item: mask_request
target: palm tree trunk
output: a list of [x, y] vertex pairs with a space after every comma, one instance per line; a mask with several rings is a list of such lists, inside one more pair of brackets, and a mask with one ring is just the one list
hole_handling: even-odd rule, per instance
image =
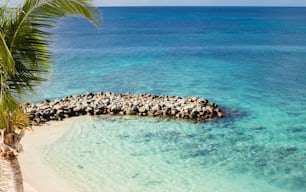
[[24, 192], [23, 185], [23, 181], [21, 171], [17, 157], [15, 155], [15, 157], [9, 160], [3, 157], [0, 157], [0, 192]]

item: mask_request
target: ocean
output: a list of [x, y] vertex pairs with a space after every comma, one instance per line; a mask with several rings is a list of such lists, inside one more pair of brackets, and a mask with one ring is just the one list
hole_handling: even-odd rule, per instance
[[54, 64], [46, 82], [36, 89], [38, 95], [32, 101], [59, 98], [69, 95], [88, 92], [145, 93], [164, 95], [193, 96], [204, 97], [220, 106], [227, 115], [222, 119], [202, 122], [130, 116], [111, 116], [83, 117], [77, 118], [65, 135], [45, 149], [44, 155], [47, 162], [58, 174], [83, 192], [102, 191], [122, 192], [126, 191], [141, 192], [161, 191], [186, 192], [306, 192], [306, 8], [228, 7], [102, 7], [102, 27], [97, 29], [87, 21], [76, 17], [63, 18], [53, 30], [55, 34], [52, 40], [51, 48], [54, 54]]

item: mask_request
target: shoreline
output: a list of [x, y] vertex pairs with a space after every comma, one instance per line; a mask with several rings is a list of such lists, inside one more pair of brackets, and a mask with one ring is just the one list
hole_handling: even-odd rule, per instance
[[72, 126], [71, 126], [75, 118], [70, 118], [63, 121], [54, 121], [38, 126], [33, 126], [33, 131], [27, 132], [24, 137], [21, 141], [24, 149], [23, 153], [19, 154], [18, 158], [20, 165], [22, 173], [24, 184], [24, 192], [61, 192], [63, 191], [76, 192], [78, 191], [68, 182], [60, 177], [46, 162], [44, 158], [44, 148], [48, 145], [53, 143], [67, 132]]
[[223, 117], [221, 110], [215, 103], [209, 103], [206, 98], [190, 97], [185, 97], [143, 94], [133, 95], [129, 93], [123, 94], [107, 93], [100, 92], [98, 93], [88, 93], [81, 95], [79, 94], [65, 97], [61, 99], [56, 99], [52, 101], [46, 100], [40, 103], [34, 104], [29, 103], [25, 104], [25, 110], [33, 124], [32, 131], [27, 132], [21, 142], [25, 151], [18, 156], [24, 183], [24, 188], [25, 192], [60, 192], [64, 191], [75, 192], [79, 191], [68, 181], [60, 176], [47, 162], [44, 156], [46, 152], [46, 147], [56, 141], [62, 136], [71, 128], [76, 117], [86, 115], [129, 115], [167, 117], [172, 117], [178, 119], [187, 119], [199, 121], [208, 120], [212, 118], [219, 118]]

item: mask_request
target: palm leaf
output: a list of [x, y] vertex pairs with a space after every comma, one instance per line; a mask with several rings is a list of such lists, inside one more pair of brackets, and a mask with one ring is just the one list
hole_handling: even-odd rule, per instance
[[49, 71], [51, 62], [51, 56], [49, 48], [49, 41], [45, 40], [51, 35], [50, 28], [54, 27], [56, 21], [60, 18], [69, 15], [80, 15], [86, 18], [98, 26], [100, 23], [98, 9], [92, 7], [90, 0], [25, 0], [23, 7], [16, 9], [15, 17], [8, 26], [9, 26], [6, 31], [6, 41], [15, 61], [16, 74], [11, 78], [9, 84], [11, 88], [16, 90], [18, 93], [22, 93], [25, 88], [31, 90], [36, 85], [43, 80], [44, 75]]
[[13, 127], [19, 130], [28, 123], [24, 120], [24, 116], [20, 116], [20, 111], [16, 111], [17, 107], [17, 102], [14, 96], [17, 96], [11, 91], [14, 90], [20, 94], [24, 93], [25, 89], [32, 90], [34, 86], [43, 80], [43, 75], [49, 71], [51, 62], [51, 57], [48, 38], [52, 35], [50, 28], [54, 27], [57, 20], [62, 17], [69, 15], [80, 15], [89, 20], [96, 25], [100, 25], [99, 14], [97, 9], [93, 7], [90, 0], [25, 0], [23, 6], [15, 9], [9, 9], [5, 2], [0, 8], [0, 95], [0, 129], [5, 128], [10, 129], [12, 122], [18, 122], [18, 118], [22, 120]]
[[15, 98], [9, 93], [5, 91], [1, 93], [0, 102], [0, 129], [7, 128], [9, 127], [10, 120], [10, 116], [13, 114], [11, 113], [13, 110], [14, 112], [17, 107], [17, 102]]
[[6, 83], [2, 81], [4, 81], [8, 80], [4, 78], [8, 78], [10, 75], [14, 75], [15, 71], [14, 68], [15, 70], [14, 64], [14, 60], [8, 47], [2, 34], [2, 32], [0, 32], [0, 61], [1, 77], [1, 89], [4, 85], [2, 83]]
[[27, 115], [23, 112], [23, 108], [19, 105], [19, 107], [18, 105], [14, 111], [13, 110], [12, 116], [10, 121], [10, 125], [13, 130], [20, 130], [29, 129], [30, 125], [31, 124], [29, 119]]

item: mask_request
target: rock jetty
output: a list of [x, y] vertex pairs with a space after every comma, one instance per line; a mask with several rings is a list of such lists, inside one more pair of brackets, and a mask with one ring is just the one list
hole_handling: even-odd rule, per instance
[[223, 117], [221, 110], [215, 103], [209, 103], [207, 99], [195, 97], [196, 96], [190, 97], [168, 96], [162, 95], [145, 94], [131, 95], [130, 93], [122, 94], [117, 94], [109, 92], [104, 93], [100, 92], [98, 93], [90, 93], [67, 96], [61, 99], [56, 99], [52, 101], [48, 100], [35, 104], [28, 103], [24, 105], [25, 112], [29, 115], [29, 119], [32, 120], [33, 124], [40, 124], [52, 120], [60, 120], [71, 117], [89, 114], [90, 115], [101, 115], [105, 114], [116, 115], [133, 115], [146, 116], [169, 117], [187, 119], [201, 121], [217, 117], [219, 118]]

